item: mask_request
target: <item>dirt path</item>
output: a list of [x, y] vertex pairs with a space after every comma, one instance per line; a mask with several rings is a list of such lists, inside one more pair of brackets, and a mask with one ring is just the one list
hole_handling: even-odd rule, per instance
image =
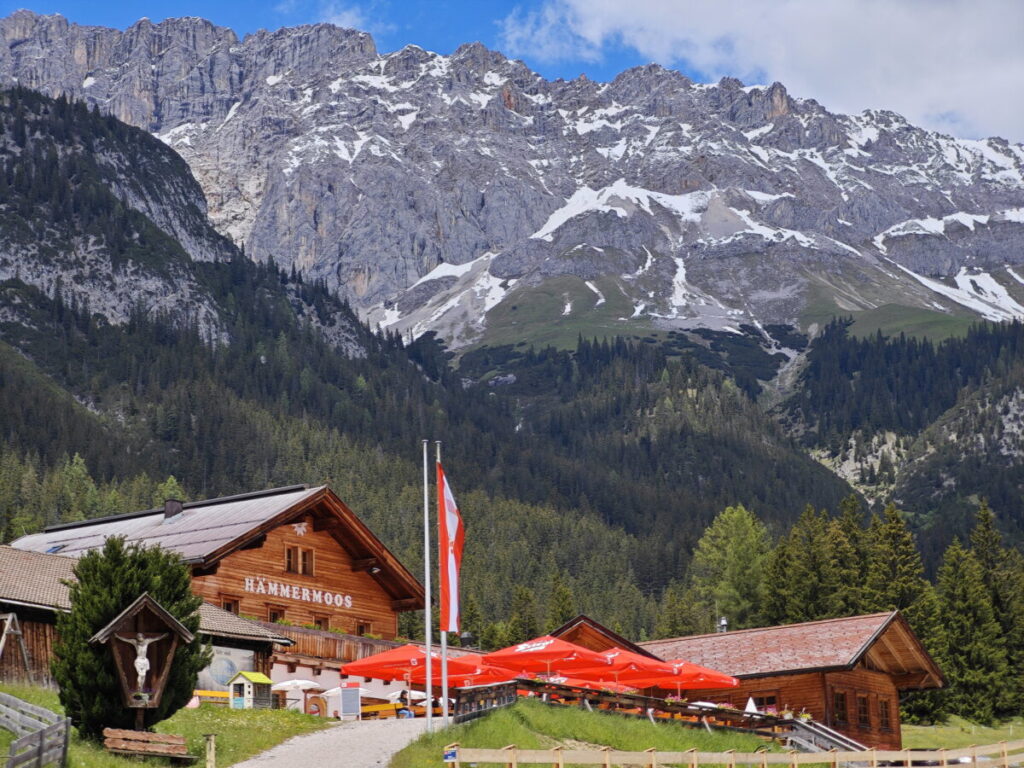
[[303, 766], [332, 765], [343, 765], [347, 768], [382, 768], [387, 765], [391, 757], [424, 732], [425, 720], [421, 718], [402, 720], [392, 719], [342, 723], [315, 733], [295, 737], [249, 760], [235, 764], [234, 768], [299, 768]]

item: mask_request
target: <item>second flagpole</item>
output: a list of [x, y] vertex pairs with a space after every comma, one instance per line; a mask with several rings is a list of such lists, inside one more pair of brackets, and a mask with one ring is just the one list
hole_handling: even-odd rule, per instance
[[423, 453], [423, 472], [424, 488], [423, 492], [424, 510], [424, 562], [425, 616], [426, 690], [426, 730], [431, 732], [433, 711], [432, 700], [432, 666], [431, 662], [432, 648], [432, 616], [431, 583], [430, 535], [429, 512], [429, 471], [428, 440], [422, 440]]
[[[447, 626], [440, 626], [442, 694], [442, 721], [445, 728], [449, 725], [448, 671], [447, 654], [447, 645], [448, 635]], [[441, 459], [441, 441], [435, 441], [436, 449], [436, 462], [440, 467]], [[439, 548], [439, 557], [446, 557], [447, 554]], [[439, 546], [446, 546], [448, 542], [440, 542]], [[439, 487], [439, 493], [444, 492]]]

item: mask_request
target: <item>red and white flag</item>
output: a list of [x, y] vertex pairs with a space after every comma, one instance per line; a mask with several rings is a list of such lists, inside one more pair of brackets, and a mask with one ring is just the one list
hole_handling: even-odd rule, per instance
[[459, 574], [461, 566], [464, 538], [464, 530], [461, 516], [440, 462], [437, 462], [439, 541], [440, 596], [440, 631], [449, 632], [460, 632]]

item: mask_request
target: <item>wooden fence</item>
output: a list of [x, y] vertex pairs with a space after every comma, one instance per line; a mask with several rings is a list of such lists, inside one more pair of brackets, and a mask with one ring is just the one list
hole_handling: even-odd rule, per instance
[[585, 750], [581, 749], [520, 750], [514, 744], [501, 749], [462, 748], [456, 743], [445, 748], [444, 761], [457, 767], [463, 764], [494, 764], [515, 768], [522, 764], [539, 764], [562, 768], [567, 765], [634, 766], [641, 768], [658, 768], [662, 766], [682, 766], [686, 768], [698, 768], [702, 766], [722, 766], [732, 768], [742, 765], [764, 768], [769, 765], [795, 766], [806, 765], [829, 766], [836, 768], [842, 764], [853, 764], [875, 768], [879, 766], [936, 766], [983, 765], [989, 768], [1014, 768], [1024, 764], [1024, 740], [989, 745], [936, 751], [912, 750], [890, 751], [876, 750], [809, 753], [759, 751], [754, 753], [685, 751], [681, 752], [658, 751], [651, 749], [644, 751], [619, 751], [607, 748]]
[[0, 693], [0, 727], [10, 731], [17, 737], [10, 746], [7, 768], [17, 768], [28, 765], [39, 767], [53, 763], [62, 767], [66, 765], [71, 722], [48, 710], [28, 703], [10, 695]]

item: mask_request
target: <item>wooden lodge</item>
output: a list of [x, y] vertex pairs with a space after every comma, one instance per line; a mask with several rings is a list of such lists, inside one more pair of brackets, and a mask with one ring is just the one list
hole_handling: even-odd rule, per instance
[[663, 659], [680, 658], [730, 674], [740, 680], [739, 688], [719, 691], [699, 691], [700, 698], [743, 708], [751, 697], [759, 709], [809, 713], [813, 719], [870, 748], [902, 749], [899, 697], [901, 692], [943, 687], [944, 677], [899, 611], [890, 612], [780, 626], [644, 642], [639, 645]]
[[[424, 608], [424, 593], [420, 583], [328, 487], [293, 486], [260, 492], [188, 503], [169, 501], [162, 508], [51, 527], [40, 533], [24, 536], [5, 549], [47, 559], [49, 569], [69, 573], [73, 558], [101, 546], [108, 536], [123, 536], [127, 541], [176, 551], [192, 568], [194, 592], [205, 600], [203, 611], [227, 617], [277, 639], [266, 644], [259, 659], [246, 655], [248, 649], [215, 646], [215, 661], [199, 684], [225, 690], [228, 679], [245, 668], [278, 678], [307, 677], [315, 679], [332, 667], [336, 677], [339, 664], [392, 647], [400, 612]], [[36, 656], [48, 660], [52, 621], [27, 629], [26, 636], [39, 637]], [[39, 567], [22, 570], [27, 582], [38, 582]], [[324, 676], [325, 689], [339, 684]], [[0, 588], [0, 610], [7, 600]], [[51, 601], [48, 609], [67, 607]]]
[[585, 616], [578, 617], [551, 633], [600, 652], [616, 645], [660, 659], [683, 659], [739, 678], [738, 688], [683, 692], [691, 698], [743, 710], [751, 698], [761, 712], [808, 714], [815, 720], [866, 746], [882, 749], [902, 749], [899, 698], [902, 692], [943, 687], [943, 674], [898, 611], [860, 616], [653, 641], [633, 644]]

